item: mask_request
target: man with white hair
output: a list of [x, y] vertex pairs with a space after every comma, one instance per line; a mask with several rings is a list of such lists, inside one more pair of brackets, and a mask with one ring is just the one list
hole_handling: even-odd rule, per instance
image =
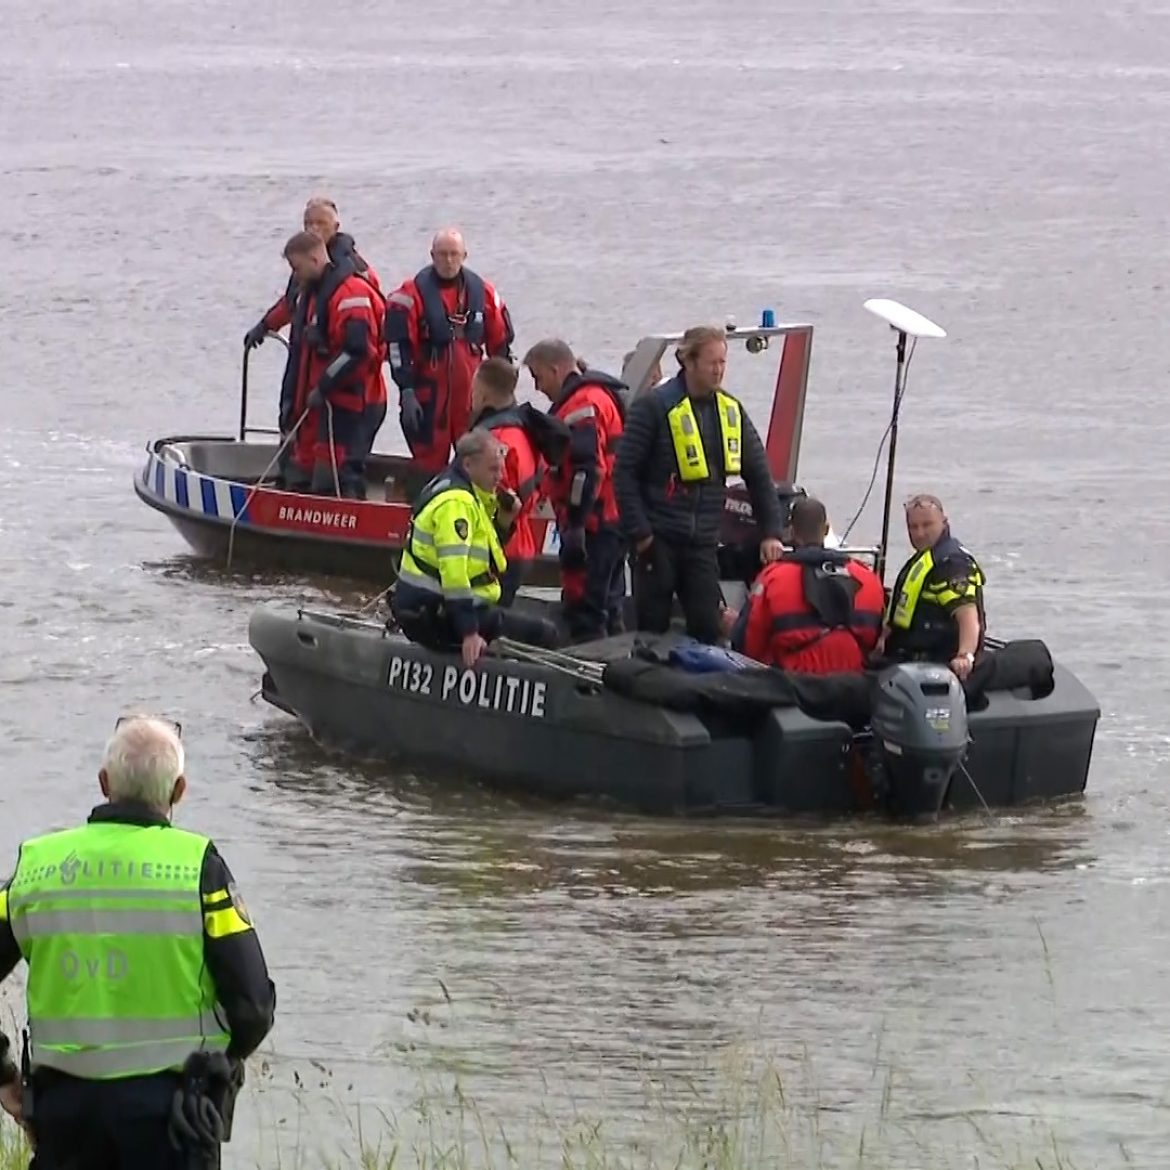
[[387, 297], [384, 330], [391, 375], [400, 392], [400, 422], [417, 470], [425, 481], [445, 467], [454, 444], [470, 427], [472, 377], [484, 357], [501, 357], [511, 361], [514, 336], [509, 310], [494, 287], [465, 265], [467, 248], [461, 231], [451, 227], [436, 233], [431, 244], [431, 263]]
[[12, 879], [0, 889], [0, 981], [24, 959], [27, 963], [27, 1077], [0, 1086], [0, 1105], [33, 1133], [38, 1170], [77, 1166], [92, 1170], [182, 1170], [194, 1151], [173, 1144], [174, 1116], [218, 1113], [228, 1131], [245, 1060], [272, 1029], [276, 997], [260, 944], [228, 867], [209, 838], [172, 825], [173, 809], [186, 791], [181, 728], [158, 718], [138, 716], [118, 720], [98, 775], [105, 803], [93, 809], [86, 824], [24, 841]]

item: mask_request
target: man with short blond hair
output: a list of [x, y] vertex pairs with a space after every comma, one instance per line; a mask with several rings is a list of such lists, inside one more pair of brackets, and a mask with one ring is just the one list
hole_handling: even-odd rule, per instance
[[623, 529], [635, 551], [633, 580], [638, 629], [661, 633], [669, 629], [674, 595], [680, 598], [689, 635], [708, 644], [719, 640], [723, 627], [717, 551], [728, 477], [742, 475], [750, 494], [754, 517], [761, 533], [760, 558], [765, 564], [780, 557], [783, 521], [763, 444], [742, 405], [722, 388], [727, 362], [727, 333], [718, 327], [697, 326], [687, 330], [678, 346], [679, 374], [641, 394], [631, 403], [613, 474]]
[[[39, 1168], [58, 1170], [78, 1165], [97, 1170], [187, 1170], [193, 1150], [175, 1147], [168, 1135], [177, 1093], [184, 1107], [211, 1108], [228, 1124], [246, 1060], [272, 1029], [276, 997], [256, 932], [228, 867], [208, 837], [173, 826], [173, 810], [186, 791], [185, 756], [179, 725], [145, 715], [118, 720], [97, 776], [106, 803], [94, 808], [85, 825], [24, 841], [13, 878], [0, 889], [0, 979], [6, 978], [23, 958], [28, 967], [29, 1083], [0, 1087], [0, 1105], [33, 1131]], [[196, 1088], [196, 1069], [205, 1089]]]

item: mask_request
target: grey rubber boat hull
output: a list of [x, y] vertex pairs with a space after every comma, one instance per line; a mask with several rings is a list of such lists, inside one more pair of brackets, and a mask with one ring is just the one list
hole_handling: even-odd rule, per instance
[[[548, 797], [604, 797], [650, 813], [847, 814], [871, 810], [875, 801], [862, 764], [866, 741], [845, 723], [814, 719], [794, 706], [770, 710], [751, 737], [721, 734], [699, 716], [625, 698], [544, 665], [488, 657], [469, 672], [454, 655], [438, 655], [389, 632], [375, 621], [272, 604], [256, 608], [249, 622], [249, 641], [264, 663], [263, 698], [296, 718], [319, 740], [368, 755], [441, 764], [486, 781]], [[964, 766], [951, 782], [942, 808], [954, 810], [1016, 805], [1080, 794], [1086, 785], [1099, 709], [1095, 699], [1071, 672], [1056, 663], [1054, 690], [1041, 700], [1009, 692], [993, 693], [986, 709], [969, 714], [970, 745]], [[594, 656], [606, 652], [600, 642], [589, 647]]]

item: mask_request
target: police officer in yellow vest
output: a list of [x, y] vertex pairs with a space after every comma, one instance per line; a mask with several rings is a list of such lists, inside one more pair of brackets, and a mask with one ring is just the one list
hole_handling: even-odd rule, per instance
[[897, 660], [922, 660], [948, 664], [961, 681], [967, 678], [984, 641], [986, 623], [983, 598], [984, 574], [973, 556], [951, 534], [942, 503], [935, 495], [917, 494], [904, 504], [908, 536], [915, 552], [900, 570], [891, 591], [884, 629], [877, 651]]
[[172, 811], [186, 789], [181, 728], [147, 716], [119, 720], [98, 777], [107, 802], [94, 809], [85, 825], [28, 840], [21, 844], [15, 874], [0, 891], [0, 979], [27, 961], [28, 1046], [25, 1083], [19, 1095], [11, 1084], [0, 1091], [0, 1103], [30, 1130], [36, 1143], [36, 1170], [185, 1170], [198, 1164], [218, 1165], [218, 1140], [197, 1123], [207, 1146], [171, 1141], [182, 1131], [178, 1120], [210, 1105], [228, 1125], [245, 1058], [255, 1051], [274, 1024], [275, 992], [258, 939], [228, 867], [208, 837], [171, 825]]
[[391, 603], [397, 623], [409, 640], [439, 651], [459, 649], [465, 667], [473, 668], [491, 640], [500, 636], [547, 647], [557, 644], [558, 634], [554, 624], [499, 607], [502, 578], [508, 564], [502, 547], [521, 506], [519, 499], [506, 492], [506, 503], [497, 498], [506, 448], [487, 429], [475, 428], [456, 441], [454, 462], [425, 486], [416, 500]]
[[727, 359], [727, 337], [722, 329], [703, 326], [687, 330], [678, 348], [679, 374], [636, 397], [631, 404], [618, 450], [614, 478], [623, 529], [635, 551], [633, 580], [638, 629], [664, 633], [669, 626], [674, 594], [679, 595], [690, 636], [712, 644], [721, 636], [718, 543], [728, 477], [742, 476], [750, 494], [755, 519], [761, 533], [761, 560], [769, 563], [783, 552], [780, 542], [783, 520], [763, 445], [741, 404], [722, 389]]

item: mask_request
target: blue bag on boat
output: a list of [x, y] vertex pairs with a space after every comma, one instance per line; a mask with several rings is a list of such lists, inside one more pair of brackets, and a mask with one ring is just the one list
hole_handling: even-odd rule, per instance
[[688, 640], [671, 648], [669, 652], [669, 661], [671, 665], [691, 673], [704, 673], [734, 671], [738, 672], [748, 669], [761, 669], [760, 663], [736, 651], [702, 643], [694, 640]]

